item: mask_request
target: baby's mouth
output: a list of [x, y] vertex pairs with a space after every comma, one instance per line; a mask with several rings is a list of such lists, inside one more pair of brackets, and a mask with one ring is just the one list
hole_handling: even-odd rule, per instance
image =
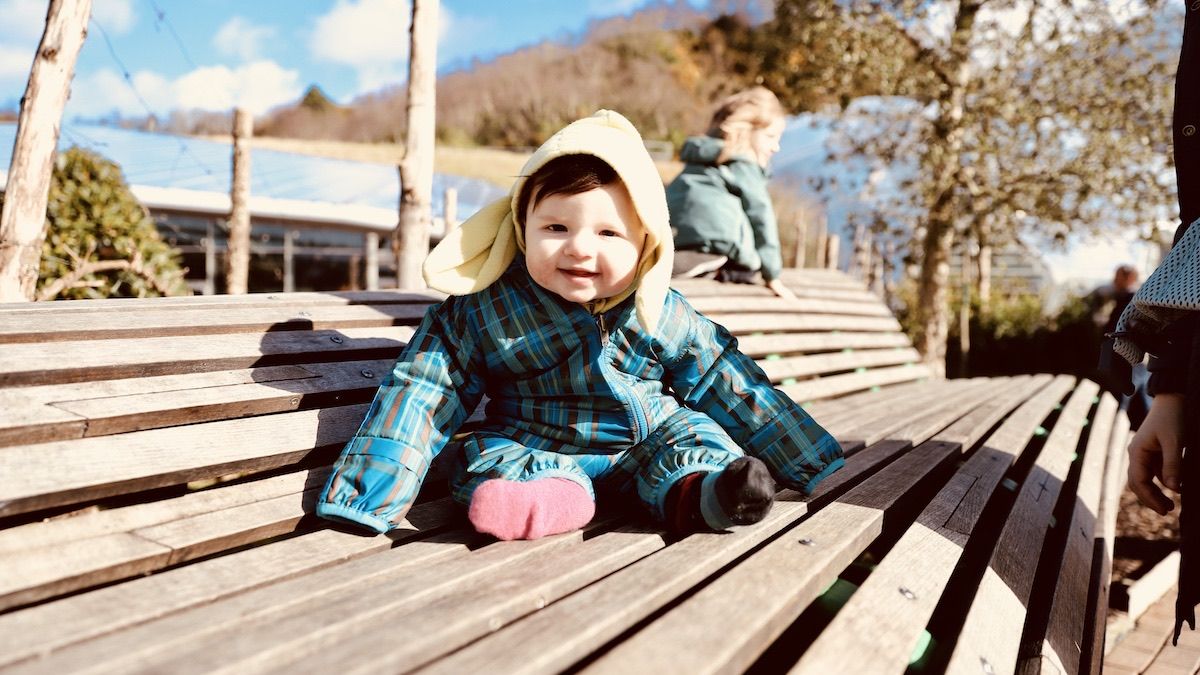
[[560, 269], [561, 272], [569, 276], [580, 278], [590, 278], [598, 275], [598, 273], [584, 270], [564, 269]]

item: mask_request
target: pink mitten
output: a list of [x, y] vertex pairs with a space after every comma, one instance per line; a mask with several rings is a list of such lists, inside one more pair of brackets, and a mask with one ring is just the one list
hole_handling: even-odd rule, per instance
[[586, 490], [574, 481], [558, 478], [544, 478], [526, 482], [497, 479], [488, 480], [479, 485], [473, 493], [468, 511], [469, 519], [478, 532], [492, 535], [502, 540], [533, 539], [579, 529], [588, 523], [594, 515], [595, 503]]

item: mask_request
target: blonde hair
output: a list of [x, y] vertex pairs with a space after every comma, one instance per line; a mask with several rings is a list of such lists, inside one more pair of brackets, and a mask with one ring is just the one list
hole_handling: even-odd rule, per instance
[[766, 128], [785, 118], [785, 111], [775, 94], [765, 87], [756, 86], [729, 96], [722, 101], [712, 116], [707, 134], [712, 137], [724, 139], [726, 142], [717, 163], [723, 163], [736, 154], [753, 154], [751, 143], [752, 134], [756, 131]]

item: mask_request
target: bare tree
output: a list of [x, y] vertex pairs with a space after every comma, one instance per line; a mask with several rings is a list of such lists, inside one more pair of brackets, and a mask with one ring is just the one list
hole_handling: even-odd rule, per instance
[[41, 39], [22, 101], [3, 209], [0, 213], [0, 302], [28, 301], [34, 298], [45, 232], [46, 209], [63, 108], [67, 100], [76, 60], [86, 36], [91, 0], [50, 0], [45, 30]]
[[429, 233], [432, 222], [432, 191], [436, 108], [436, 64], [438, 0], [413, 0], [407, 106], [406, 152], [400, 167], [401, 193], [399, 221], [392, 243], [397, 262], [398, 287], [404, 289], [419, 289], [425, 286], [421, 273], [421, 264], [429, 251]]

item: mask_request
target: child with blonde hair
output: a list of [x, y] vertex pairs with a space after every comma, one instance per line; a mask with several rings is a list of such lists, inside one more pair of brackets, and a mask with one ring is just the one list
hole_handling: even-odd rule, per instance
[[[466, 507], [474, 528], [502, 539], [531, 539], [581, 528], [593, 517], [597, 492], [641, 503], [654, 518], [676, 532], [713, 531], [761, 521], [773, 502], [776, 482], [806, 492], [844, 463], [838, 443], [786, 395], [774, 388], [756, 363], [737, 350], [736, 340], [668, 287], [673, 252], [662, 183], [637, 131], [624, 117], [604, 110], [559, 130], [531, 157], [507, 197], [479, 211], [436, 247], [424, 264], [427, 283], [451, 296], [430, 310], [380, 388], [361, 427], [345, 448], [318, 499], [317, 514], [384, 532], [400, 525], [437, 454], [450, 452], [452, 495]], [[460, 435], [461, 427], [485, 394], [490, 399], [482, 426]]]
[[706, 136], [689, 137], [679, 153], [686, 166], [666, 190], [677, 255], [673, 273], [677, 277], [705, 276], [714, 272], [719, 280], [746, 283], [762, 280], [778, 297], [794, 298], [780, 279], [782, 263], [775, 213], [767, 188], [767, 165], [777, 151], [785, 122], [785, 113], [777, 97], [766, 88], [759, 86], [732, 95], [723, 100], [713, 115]]

